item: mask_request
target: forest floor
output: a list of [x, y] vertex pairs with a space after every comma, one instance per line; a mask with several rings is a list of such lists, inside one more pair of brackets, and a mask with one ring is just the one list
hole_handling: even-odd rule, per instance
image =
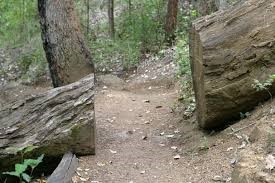
[[108, 75], [98, 77], [99, 85], [95, 107], [96, 115], [97, 137], [96, 156], [80, 157], [80, 166], [77, 171], [78, 173], [78, 182], [111, 183], [154, 183], [158, 182], [163, 183], [169, 182], [176, 183], [189, 183], [230, 182], [233, 167], [231, 162], [236, 158], [236, 152], [241, 143], [237, 138], [225, 131], [221, 132], [205, 132], [198, 128], [195, 117], [183, 121], [182, 110], [179, 114], [175, 109], [178, 103], [179, 93], [179, 87], [175, 82], [173, 70], [174, 64], [168, 60], [161, 63], [154, 63], [141, 67], [136, 74], [132, 74], [126, 82], [114, 76]]
[[[80, 162], [76, 177], [74, 177], [75, 182], [108, 183], [194, 183], [231, 182], [232, 172], [236, 164], [240, 159], [240, 150], [253, 155], [249, 156], [246, 171], [254, 175], [260, 172], [259, 177], [266, 182], [275, 182], [271, 177], [269, 181], [265, 181], [269, 175], [265, 170], [265, 159], [267, 155], [266, 134], [263, 138], [253, 131], [256, 127], [261, 130], [267, 131], [275, 127], [274, 123], [275, 115], [274, 101], [259, 107], [245, 119], [221, 131], [204, 131], [199, 128], [194, 115], [189, 118], [183, 117], [184, 104], [178, 109], [178, 99], [180, 95], [180, 87], [175, 78], [176, 67], [171, 58], [165, 58], [161, 61], [155, 61], [145, 62], [138, 68], [136, 73], [132, 73], [129, 77], [122, 79], [113, 75], [104, 75], [98, 76], [98, 85], [95, 105], [97, 137], [96, 156], [79, 157]], [[0, 100], [0, 107], [6, 103], [19, 98], [49, 89], [44, 86], [39, 87], [19, 85], [15, 81], [1, 87]], [[255, 163], [261, 165], [260, 169], [254, 167], [255, 160], [260, 161]], [[251, 146], [248, 137], [257, 141]], [[259, 136], [250, 137], [251, 132]]]

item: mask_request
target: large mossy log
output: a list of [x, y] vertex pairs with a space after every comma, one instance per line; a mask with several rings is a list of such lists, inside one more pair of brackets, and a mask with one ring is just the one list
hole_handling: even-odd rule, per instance
[[[190, 46], [191, 64], [194, 87], [196, 97], [198, 121], [201, 127], [207, 129], [224, 126], [228, 122], [240, 118], [240, 112], [244, 113], [252, 109], [260, 102], [271, 97], [266, 90], [256, 91], [252, 86], [255, 80], [264, 81], [268, 79], [270, 75], [275, 73], [275, 4], [274, 0], [248, 0], [226, 11], [220, 11], [208, 16], [203, 17], [193, 22], [190, 34]], [[275, 84], [268, 89], [273, 94], [275, 94]]]
[[62, 157], [68, 150], [79, 155], [89, 155], [95, 153], [95, 128], [94, 105], [94, 96], [95, 90], [94, 75], [93, 74], [84, 78], [77, 82], [61, 87], [52, 89], [44, 93], [34, 95], [16, 102], [10, 104], [0, 109], [0, 170], [8, 167], [21, 157], [19, 155], [15, 155], [18, 150], [31, 145], [37, 146], [39, 147], [32, 152], [32, 155], [44, 154], [48, 157]]

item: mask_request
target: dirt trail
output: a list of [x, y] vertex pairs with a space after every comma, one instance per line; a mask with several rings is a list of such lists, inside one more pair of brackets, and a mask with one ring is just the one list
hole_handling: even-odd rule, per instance
[[[97, 145], [97, 154], [93, 156], [80, 157], [80, 164], [77, 171], [76, 182], [105, 183], [192, 183], [231, 182], [231, 175], [234, 165], [242, 158], [238, 155], [240, 151], [256, 153], [261, 146], [261, 158], [266, 156], [266, 144], [269, 128], [274, 129], [275, 110], [274, 103], [269, 103], [264, 106], [260, 106], [245, 119], [220, 132], [204, 132], [199, 129], [195, 117], [183, 121], [182, 109], [174, 111], [179, 95], [178, 88], [175, 84], [175, 77], [176, 67], [171, 58], [167, 58], [162, 61], [156, 61], [144, 62], [140, 68], [125, 81], [112, 75], [97, 76], [99, 86], [97, 90], [95, 109], [96, 113]], [[0, 106], [26, 95], [34, 94], [49, 89], [44, 87], [30, 87], [11, 83], [0, 88]], [[257, 128], [262, 130], [260, 134], [265, 134], [265, 137], [254, 137], [259, 140], [253, 144], [247, 143], [247, 136], [253, 132], [254, 124], [261, 122]], [[251, 166], [243, 168], [253, 175], [263, 170], [251, 170]], [[254, 156], [250, 156], [249, 163], [245, 162], [246, 166], [256, 162]], [[231, 133], [233, 129], [241, 129], [236, 133]], [[264, 167], [264, 157], [261, 163]]]
[[[227, 151], [232, 140], [236, 144], [233, 137], [225, 143], [228, 135], [222, 134], [211, 136], [204, 133], [197, 128], [197, 124], [189, 121], [182, 121], [182, 116], [176, 113], [172, 113], [172, 109], [176, 103], [178, 95], [177, 89], [165, 89], [165, 86], [160, 85], [149, 89], [140, 87], [131, 91], [121, 90], [116, 90], [104, 87], [98, 94], [96, 98], [97, 140], [97, 152], [96, 156], [80, 157], [80, 165], [78, 172], [85, 182], [116, 183], [153, 183], [157, 182], [164, 183], [168, 182], [177, 183], [204, 183], [213, 182], [214, 176], [220, 176], [221, 180], [229, 182], [232, 169], [229, 162], [233, 157], [232, 152]], [[181, 157], [177, 160], [173, 159], [177, 155]]]

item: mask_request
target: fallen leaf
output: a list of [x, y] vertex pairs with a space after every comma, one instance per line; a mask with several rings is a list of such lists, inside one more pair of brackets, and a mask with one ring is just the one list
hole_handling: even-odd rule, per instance
[[242, 139], [242, 136], [237, 134], [234, 135], [239, 139]]
[[149, 138], [146, 136], [142, 136], [142, 140], [147, 140]]
[[221, 176], [216, 176], [218, 175], [214, 176], [212, 180], [216, 182], [220, 182], [224, 180], [223, 179]]
[[234, 166], [237, 162], [238, 161], [234, 158], [230, 160], [230, 162], [231, 166]]
[[241, 145], [241, 146], [238, 147], [238, 149], [244, 149], [246, 145], [246, 142], [243, 141]]
[[171, 149], [176, 150], [178, 148], [176, 146], [172, 146]]
[[176, 135], [171, 134], [173, 135], [166, 135], [167, 138], [172, 138]]
[[80, 178], [81, 176], [81, 175], [77, 170], [76, 173]]
[[80, 177], [80, 180], [85, 182], [89, 180], [89, 178], [86, 178]]
[[110, 151], [112, 154], [116, 154], [118, 152], [110, 149]]
[[227, 150], [228, 153], [230, 151], [233, 150], [233, 147], [229, 147]]
[[79, 171], [83, 171], [83, 168], [82, 170], [79, 166], [77, 169]]
[[177, 160], [181, 158], [181, 156], [179, 154], [173, 157], [176, 161]]
[[105, 164], [100, 162], [98, 162], [97, 165], [98, 166], [102, 167], [106, 165]]
[[275, 165], [275, 160], [273, 155], [269, 154], [266, 158], [266, 167], [265, 168], [269, 170], [270, 170], [274, 169]]
[[173, 132], [177, 134], [181, 132], [177, 129], [178, 130], [176, 130]]

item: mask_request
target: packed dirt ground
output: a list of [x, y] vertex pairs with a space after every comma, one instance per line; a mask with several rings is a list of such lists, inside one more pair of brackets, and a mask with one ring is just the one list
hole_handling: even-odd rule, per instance
[[[194, 115], [190, 118], [184, 120], [182, 115], [185, 108], [184, 104], [178, 105], [178, 99], [181, 91], [173, 76], [173, 71], [163, 77], [163, 71], [158, 70], [165, 68], [173, 68], [173, 63], [168, 61], [161, 64], [153, 63], [149, 66], [140, 69], [125, 82], [114, 76], [103, 76], [99, 77], [100, 86], [96, 100], [97, 140], [97, 156], [80, 157], [77, 182], [121, 182], [130, 183], [135, 182], [139, 183], [148, 182], [196, 183], [225, 182], [237, 181], [244, 182], [248, 181], [257, 182], [274, 182], [271, 172], [266, 170], [266, 163], [267, 149], [270, 145], [267, 137], [273, 125], [275, 108], [268, 101], [265, 107], [261, 106], [254, 112], [247, 115], [245, 119], [221, 131], [204, 131], [199, 128]], [[239, 154], [243, 151], [254, 155], [244, 158]], [[237, 163], [241, 164], [236, 169], [232, 178], [232, 172]], [[256, 134], [255, 130], [261, 129], [262, 133]], [[262, 151], [254, 151], [256, 147]], [[260, 161], [261, 167], [256, 168]], [[257, 159], [260, 155], [262, 159]]]

